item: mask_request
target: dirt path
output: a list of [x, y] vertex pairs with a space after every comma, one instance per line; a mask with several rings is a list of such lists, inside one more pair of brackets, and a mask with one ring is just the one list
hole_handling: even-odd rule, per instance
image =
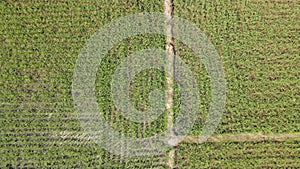
[[172, 4], [171, 0], [165, 0], [165, 9], [166, 23], [167, 27], [166, 32], [167, 36], [166, 41], [166, 45], [167, 59], [166, 68], [167, 72], [173, 73], [172, 74], [166, 77], [167, 84], [166, 95], [166, 106], [168, 113], [168, 118], [167, 127], [169, 131], [172, 129], [173, 125], [173, 118], [174, 114], [172, 109], [173, 101], [173, 94], [174, 96], [173, 86], [174, 82], [172, 76], [173, 76], [174, 68], [175, 51], [174, 46], [172, 35], [173, 35], [173, 26], [171, 22], [170, 22], [172, 19]]
[[[164, 3], [165, 8], [164, 12], [166, 17], [166, 36], [167, 34], [166, 42], [167, 62], [166, 68], [167, 72], [171, 73], [171, 77], [170, 75], [166, 77], [167, 84], [166, 95], [166, 106], [168, 114], [167, 121], [167, 128], [170, 134], [173, 135], [173, 130], [172, 132], [173, 124], [174, 113], [172, 109], [173, 103], [174, 89], [173, 91], [174, 80], [173, 82], [174, 70], [175, 53], [174, 44], [174, 39], [172, 38], [173, 32], [173, 26], [171, 20], [172, 22], [173, 7], [172, 0], [165, 0]], [[175, 163], [174, 158], [175, 153], [175, 149], [171, 149], [169, 153], [168, 160], [168, 165], [170, 168], [174, 168]], [[172, 143], [172, 139], [168, 142], [170, 142], [171, 145]]]
[[[178, 144], [183, 143], [193, 143], [212, 142], [240, 142], [261, 141], [267, 140], [274, 141], [285, 141], [289, 139], [300, 139], [300, 133], [291, 133], [275, 134], [251, 133], [243, 133], [239, 134], [227, 134], [208, 137], [206, 141], [204, 137], [194, 136], [186, 136], [179, 141]], [[55, 140], [67, 140], [82, 141], [94, 141], [87, 134], [79, 132], [78, 133], [68, 132], [59, 132], [57, 133], [44, 133], [44, 135], [48, 135], [50, 137]]]
[[173, 169], [175, 165], [175, 159], [174, 161], [175, 157], [174, 159], [175, 155], [175, 149], [171, 149], [169, 153], [168, 159], [168, 163], [167, 163], [170, 168]]
[[[300, 138], [300, 133], [286, 134], [267, 134], [259, 133], [257, 134], [246, 133], [242, 134], [238, 134], [224, 135], [212, 136], [208, 138], [207, 138], [206, 142], [240, 142], [259, 141], [267, 140], [280, 141], [284, 141], [288, 139], [291, 139]], [[191, 136], [187, 136], [182, 139], [181, 140], [179, 144], [183, 142], [194, 143], [200, 143], [206, 140], [205, 139], [204, 137]]]

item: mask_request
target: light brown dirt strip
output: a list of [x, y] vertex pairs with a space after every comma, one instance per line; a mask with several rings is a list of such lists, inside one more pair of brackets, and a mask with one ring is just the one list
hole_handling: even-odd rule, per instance
[[192, 143], [200, 143], [204, 141], [207, 142], [240, 142], [259, 141], [269, 140], [278, 141], [284, 141], [288, 139], [293, 139], [300, 138], [300, 133], [284, 134], [265, 134], [261, 133], [255, 134], [246, 133], [244, 134], [238, 134], [226, 135], [212, 136], [206, 139], [205, 137], [191, 136], [187, 136], [180, 140], [179, 144], [183, 142]]
[[[167, 34], [166, 41], [167, 62], [167, 65], [166, 63], [167, 72], [171, 73], [171, 75], [167, 75], [166, 79], [167, 83], [166, 96], [166, 106], [168, 114], [167, 123], [167, 128], [170, 134], [173, 135], [173, 130], [172, 132], [173, 124], [174, 113], [172, 109], [174, 92], [173, 87], [174, 83], [173, 79], [174, 73], [174, 65], [175, 55], [174, 42], [172, 37], [173, 33], [172, 16], [173, 11], [173, 7], [172, 0], [166, 0], [164, 1], [165, 11], [164, 9], [166, 20], [166, 36]], [[168, 160], [168, 165], [171, 169], [174, 168], [175, 160], [174, 162], [175, 149], [171, 149], [169, 153]]]
[[[174, 62], [174, 58], [175, 54], [174, 49], [172, 36], [173, 26], [171, 22], [172, 18], [172, 4], [171, 0], [165, 0], [165, 6], [166, 26], [166, 32], [167, 36], [166, 43], [166, 51], [168, 56], [167, 57], [167, 63], [166, 67], [168, 72], [173, 73], [174, 71], [174, 66], [173, 68]], [[167, 127], [169, 131], [171, 131], [173, 124], [173, 118], [174, 114], [172, 109], [173, 101], [173, 97], [174, 93], [173, 88], [173, 78], [170, 76], [173, 76], [173, 74], [170, 75], [166, 77], [167, 82], [166, 97], [166, 106], [168, 113], [168, 118]]]
[[170, 168], [174, 168], [175, 164], [174, 158], [175, 156], [175, 149], [171, 149], [169, 153], [168, 160], [168, 165]]
[[165, 8], [164, 12], [166, 17], [166, 23], [167, 27], [166, 31], [168, 38], [167, 36], [166, 42], [167, 40], [167, 47], [168, 45], [168, 44], [172, 44], [172, 42], [173, 26], [171, 22], [172, 18], [173, 9], [172, 0], [165, 0], [164, 3]]
[[[273, 134], [253, 133], [244, 133], [240, 134], [229, 134], [214, 136], [209, 137], [209, 138], [205, 141], [205, 137], [193, 136], [186, 136], [181, 139], [178, 143], [179, 144], [184, 142], [191, 143], [200, 143], [204, 141], [206, 142], [239, 142], [260, 141], [268, 140], [275, 141], [284, 141], [290, 139], [300, 139], [300, 133], [291, 133]], [[93, 141], [92, 140], [87, 134], [78, 132], [78, 133], [69, 132], [63, 131], [65, 132], [51, 133], [44, 133], [44, 135], [47, 135], [54, 138], [69, 139], [83, 140], [85, 141], [89, 140]]]

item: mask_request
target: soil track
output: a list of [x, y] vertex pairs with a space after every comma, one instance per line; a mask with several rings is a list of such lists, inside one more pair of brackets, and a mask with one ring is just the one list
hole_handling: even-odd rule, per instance
[[[166, 0], [164, 1], [166, 21], [167, 27], [166, 32], [167, 36], [166, 41], [166, 51], [168, 56], [167, 63], [166, 67], [167, 67], [168, 72], [174, 72], [174, 64], [175, 56], [174, 39], [172, 38], [173, 32], [173, 26], [171, 20], [172, 20], [173, 8], [172, 0]], [[167, 127], [168, 131], [172, 134], [172, 130], [173, 124], [174, 113], [172, 109], [173, 103], [174, 90], [173, 87], [174, 83], [172, 77], [168, 76], [167, 77], [167, 83], [166, 98], [167, 102], [166, 103], [166, 107], [168, 112]], [[168, 160], [168, 165], [170, 168], [174, 168], [175, 163], [174, 158], [175, 153], [175, 149], [171, 149], [169, 153]], [[173, 76], [174, 74], [170, 75]], [[174, 143], [169, 143], [172, 144]]]
[[266, 134], [260, 133], [256, 134], [248, 133], [244, 133], [240, 134], [222, 135], [208, 137], [206, 141], [205, 141], [206, 137], [188, 136], [184, 137], [179, 143], [180, 144], [181, 142], [196, 143], [200, 143], [204, 141], [206, 142], [238, 142], [257, 141], [269, 140], [278, 141], [284, 141], [288, 139], [293, 139], [300, 138], [300, 133], [286, 134]]

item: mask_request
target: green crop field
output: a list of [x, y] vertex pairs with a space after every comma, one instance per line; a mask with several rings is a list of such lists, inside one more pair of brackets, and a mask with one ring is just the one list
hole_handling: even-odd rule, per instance
[[180, 168], [287, 168], [285, 167], [295, 168], [299, 167], [299, 160], [295, 160], [299, 157], [299, 141], [293, 140], [295, 141], [277, 142], [268, 141], [252, 142], [246, 142], [242, 143], [236, 142], [213, 143], [197, 144], [181, 144], [178, 149], [175, 156], [176, 165]]
[[[185, 3], [175, 0], [174, 3], [176, 7], [175, 15], [188, 19], [194, 23], [207, 34], [217, 49], [225, 67], [227, 83], [227, 94], [226, 111], [217, 132], [218, 134], [227, 133], [263, 132], [266, 133], [290, 133], [299, 132], [300, 125], [299, 120], [299, 92], [300, 88], [299, 79], [299, 72], [300, 58], [299, 53], [300, 37], [299, 32], [300, 24], [299, 20], [300, 6], [299, 2], [293, 1], [274, 1], [270, 2], [257, 0], [247, 1], [214, 1], [210, 2], [198, 1], [191, 3]], [[209, 79], [204, 67], [196, 59], [187, 47], [180, 43], [177, 46], [179, 56], [182, 56], [186, 62], [191, 62], [191, 69], [198, 72], [199, 86], [203, 86], [203, 91], [209, 91], [209, 86], [205, 89], [206, 83]], [[209, 98], [205, 97], [203, 103], [209, 104]], [[207, 113], [208, 109], [204, 105], [201, 111]], [[193, 133], [198, 134], [200, 129], [196, 127]], [[202, 92], [202, 96], [209, 95]]]
[[[217, 142], [195, 143], [182, 142], [163, 154], [151, 157], [137, 158], [130, 158], [110, 153], [88, 137], [81, 126], [73, 101], [72, 92], [72, 79], [76, 62], [85, 44], [91, 36], [105, 25], [120, 17], [140, 13], [165, 11], [164, 1], [144, 0], [114, 0], [110, 1], [82, 0], [55, 0], [49, 1], [27, 0], [8, 0], [0, 2], [0, 151], [0, 168], [179, 168], [296, 168], [300, 166], [300, 70], [300, 2], [296, 0], [218, 0], [172, 1], [174, 15], [188, 20], [206, 34], [218, 52], [225, 71], [227, 94], [225, 112], [213, 136], [248, 134], [266, 134], [262, 139], [221, 140]], [[129, 121], [115, 108], [110, 89], [113, 76], [116, 69], [127, 56], [144, 49], [153, 48], [166, 49], [167, 36], [146, 34], [128, 38], [115, 45], [103, 59], [97, 73], [95, 92], [100, 112], [112, 127], [125, 135], [135, 138], [147, 138], [168, 130], [168, 112], [166, 111], [154, 121], [150, 123], [140, 123]], [[193, 137], [200, 134], [210, 105], [210, 78], [202, 62], [189, 47], [175, 39], [174, 44], [176, 56], [181, 58], [193, 73], [197, 81], [201, 103], [196, 121], [189, 135]], [[149, 69], [141, 72], [133, 79], [130, 85], [129, 95], [132, 103], [138, 110], [143, 111], [150, 109], [149, 95], [155, 89], [167, 91], [166, 74], [160, 70]], [[175, 83], [173, 108], [175, 119], [180, 106], [180, 88]], [[281, 139], [267, 138], [270, 134], [274, 137], [281, 134]], [[294, 138], [284, 138], [288, 134]], [[170, 159], [175, 164], [169, 164]]]

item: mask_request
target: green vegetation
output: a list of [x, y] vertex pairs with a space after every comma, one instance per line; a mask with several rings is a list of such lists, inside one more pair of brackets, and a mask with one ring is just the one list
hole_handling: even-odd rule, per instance
[[[298, 119], [300, 118], [299, 109], [299, 92], [300, 88], [299, 81], [299, 69], [300, 59], [298, 50], [300, 42], [299, 33], [300, 21], [299, 23], [300, 4], [295, 1], [287, 1], [277, 0], [268, 2], [259, 0], [235, 1], [190, 1], [186, 2], [175, 0], [174, 5], [176, 6], [175, 15], [186, 19], [197, 25], [209, 38], [215, 46], [221, 58], [226, 73], [227, 85], [227, 96], [226, 111], [218, 128], [216, 134], [231, 133], [247, 133], [251, 132], [278, 133], [292, 133], [299, 132], [300, 124]], [[209, 107], [209, 78], [204, 66], [186, 46], [179, 42], [176, 46], [178, 55], [188, 63], [198, 79], [200, 88], [205, 90], [201, 94], [203, 100], [202, 106], [200, 109], [201, 115], [191, 134], [199, 134]]]
[[[121, 16], [143, 12], [163, 12], [163, 3], [158, 3], [154, 1], [142, 1], [138, 2], [134, 0], [122, 1], [109, 1], [105, 2], [84, 0], [77, 1], [53, 1], [49, 2], [35, 1], [0, 1], [0, 41], [1, 45], [0, 54], [0, 65], [1, 69], [0, 84], [0, 168], [10, 167], [17, 168], [29, 167], [40, 168], [136, 168], [160, 168], [165, 166], [164, 156], [146, 159], [126, 159], [110, 154], [97, 145], [86, 138], [79, 139], [77, 135], [82, 135], [83, 131], [78, 120], [77, 115], [73, 108], [71, 90], [73, 70], [78, 56], [87, 39], [104, 25]], [[165, 37], [145, 36], [143, 37], [133, 37], [124, 41], [116, 46], [109, 54], [100, 68], [98, 73], [100, 79], [96, 82], [97, 95], [99, 99], [103, 98], [103, 111], [114, 127], [134, 137], [142, 137], [140, 131], [145, 130], [145, 137], [159, 132], [165, 128], [164, 117], [145, 129], [140, 125], [129, 123], [114, 117], [120, 115], [109, 111], [112, 104], [110, 97], [105, 93], [113, 71], [125, 56], [139, 50], [150, 47], [156, 47], [164, 49]], [[133, 88], [132, 94], [141, 96], [134, 100], [139, 108], [145, 105], [144, 98], [148, 96], [141, 94], [144, 90], [149, 91], [153, 88], [158, 87], [163, 88], [159, 84], [163, 75], [158, 72], [153, 72], [154, 83], [148, 84], [150, 78], [143, 78], [145, 73], [149, 74], [152, 72], [143, 72], [134, 79], [138, 82]]]
[[[112, 126], [116, 129], [132, 137], [139, 137], [143, 138], [152, 136], [161, 132], [166, 131], [166, 112], [161, 116], [158, 117], [158, 119], [151, 123], [138, 123], [132, 122], [123, 117], [116, 109], [114, 106], [115, 104], [112, 99], [111, 88], [111, 83], [114, 73], [118, 66], [123, 60], [127, 56], [129, 56], [133, 53], [144, 49], [151, 48], [160, 48], [164, 51], [165, 38], [161, 36], [156, 35], [142, 35], [144, 36], [132, 37], [131, 39], [125, 40], [115, 47], [113, 48], [111, 53], [106, 57], [102, 60], [97, 76], [98, 78], [96, 84], [96, 88], [99, 107], [103, 113], [107, 121], [110, 121]], [[165, 76], [163, 72], [153, 69], [154, 70], [145, 70], [141, 72], [132, 80], [130, 88], [130, 96], [132, 104], [140, 111], [144, 111], [150, 108], [149, 97], [150, 92], [156, 89], [163, 91], [165, 91]]]
[[[90, 37], [104, 25], [121, 16], [143, 12], [164, 12], [163, 1], [145, 0], [140, 1], [132, 0], [118, 1], [64, 0], [42, 1], [9, 0], [0, 2], [0, 149], [0, 168], [167, 168], [168, 155], [146, 158], [131, 159], [110, 154], [85, 136], [74, 110], [71, 91], [73, 71], [79, 54], [83, 46]], [[243, 1], [227, 0], [206, 1], [202, 0], [186, 1], [174, 0], [174, 14], [195, 23], [209, 38], [216, 47], [223, 63], [227, 80], [227, 101], [226, 110], [215, 135], [246, 133], [300, 133], [300, 97], [299, 72], [300, 24], [299, 20], [300, 4], [297, 0], [247, 0]], [[175, 163], [178, 168], [223, 168], [300, 167], [299, 154], [299, 139], [283, 141], [229, 142], [196, 144], [182, 143], [175, 150]], [[165, 36], [149, 35], [128, 38], [116, 45], [104, 59], [97, 73], [96, 92], [100, 110], [108, 122], [117, 130], [132, 137], [143, 138], [151, 136], [166, 130], [166, 113], [150, 124], [140, 124], [128, 121], [115, 109], [110, 92], [111, 79], [114, 71], [126, 56], [143, 49], [152, 48], [164, 49], [166, 40]], [[187, 46], [178, 41], [175, 45], [177, 54], [184, 60], [193, 72], [199, 83], [201, 102], [199, 118], [190, 134], [195, 136], [199, 134], [210, 104], [209, 77], [203, 65]], [[149, 93], [154, 89], [166, 89], [165, 74], [157, 70], [150, 69], [139, 73], [132, 82], [130, 93], [134, 106], [141, 111], [149, 108]], [[174, 111], [177, 113], [180, 102], [179, 88], [175, 85]]]
[[299, 149], [299, 140], [293, 140], [285, 142], [264, 141], [254, 142], [243, 142], [245, 143], [237, 142], [209, 143], [199, 144], [181, 144], [176, 152], [175, 159], [176, 163], [176, 167], [181, 168], [278, 168], [276, 167], [283, 168], [289, 167], [292, 168], [296, 168], [300, 165], [300, 161], [298, 158], [300, 152]]

